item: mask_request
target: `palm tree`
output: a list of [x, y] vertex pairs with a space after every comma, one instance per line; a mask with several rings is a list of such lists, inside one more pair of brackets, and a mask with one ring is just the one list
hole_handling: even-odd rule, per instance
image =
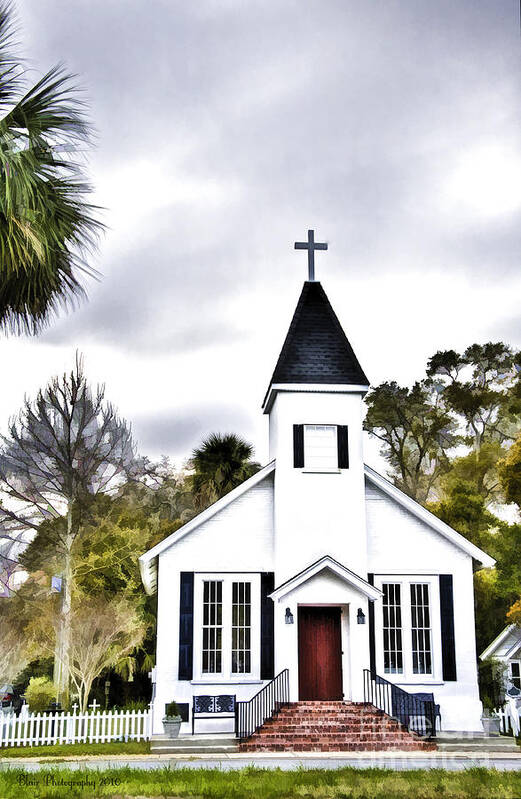
[[36, 333], [44, 327], [60, 306], [68, 307], [85, 294], [81, 278], [95, 273], [86, 262], [87, 254], [95, 250], [98, 238], [104, 226], [96, 217], [98, 208], [88, 203], [86, 197], [91, 191], [82, 167], [73, 158], [91, 144], [91, 131], [85, 115], [85, 105], [71, 76], [60, 66], [53, 68], [34, 85], [30, 85], [14, 41], [13, 10], [11, 2], [0, 2], [0, 329], [14, 333]]
[[192, 478], [192, 485], [195, 504], [198, 510], [203, 509], [217, 500], [257, 472], [260, 468], [259, 464], [251, 460], [253, 449], [252, 445], [245, 441], [235, 434], [222, 434], [214, 433], [204, 439], [199, 447], [193, 450], [190, 464], [194, 471]]

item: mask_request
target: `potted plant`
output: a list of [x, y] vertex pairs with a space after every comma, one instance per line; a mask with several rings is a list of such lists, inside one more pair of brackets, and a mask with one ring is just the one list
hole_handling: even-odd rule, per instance
[[485, 707], [481, 719], [483, 725], [483, 729], [486, 736], [500, 736], [500, 718], [497, 712], [493, 709]]
[[182, 720], [178, 707], [175, 701], [174, 701], [167, 704], [165, 708], [165, 715], [162, 720], [165, 734], [168, 739], [172, 739], [178, 737]]

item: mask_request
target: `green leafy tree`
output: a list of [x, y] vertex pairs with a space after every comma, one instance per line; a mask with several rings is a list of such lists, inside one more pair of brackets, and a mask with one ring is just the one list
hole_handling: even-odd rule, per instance
[[486, 550], [491, 546], [491, 530], [498, 524], [498, 520], [487, 508], [483, 497], [471, 482], [455, 479], [451, 474], [443, 493], [443, 498], [435, 502], [428, 503], [427, 507], [444, 522], [459, 532], [477, 546]]
[[478, 494], [482, 497], [487, 507], [503, 499], [504, 494], [498, 472], [498, 463], [505, 451], [504, 447], [497, 441], [484, 441], [478, 450], [472, 449], [466, 455], [455, 458], [450, 461], [450, 469], [444, 482], [445, 487], [449, 487], [456, 481], [462, 481], [468, 483], [472, 488], [473, 493]]
[[434, 401], [429, 381], [418, 382], [410, 389], [399, 386], [395, 381], [383, 383], [370, 391], [366, 398], [367, 412], [363, 427], [383, 443], [382, 451], [391, 468], [391, 476], [394, 483], [411, 497], [422, 503], [426, 502], [432, 490], [449, 467], [448, 451], [458, 443], [455, 423], [451, 415]]
[[235, 434], [220, 434], [214, 433], [204, 440], [200, 446], [193, 450], [190, 465], [194, 471], [192, 478], [192, 489], [195, 506], [197, 510], [202, 510], [229, 492], [258, 471], [260, 467], [258, 463], [252, 461], [253, 447], [248, 443]]
[[478, 652], [485, 648], [501, 631], [507, 622], [518, 621], [510, 617], [509, 613], [516, 613], [521, 595], [521, 560], [519, 556], [521, 549], [521, 525], [508, 523], [497, 520], [488, 540], [486, 549], [497, 561], [494, 569], [482, 569], [474, 574], [475, 591], [477, 643]]
[[506, 501], [510, 503], [515, 503], [521, 510], [521, 434], [509, 449], [504, 458], [500, 459], [498, 465], [499, 477], [504, 493]]
[[90, 146], [92, 137], [85, 113], [85, 103], [75, 85], [75, 80], [58, 65], [32, 86], [14, 43], [13, 12], [11, 3], [3, 1], [0, 6], [0, 184], [0, 327], [6, 331], [36, 333], [45, 325], [60, 306], [72, 306], [85, 293], [81, 278], [94, 274], [86, 259], [95, 249], [103, 226], [98, 217], [98, 209], [87, 201], [91, 189], [78, 156]]
[[[79, 700], [81, 713], [86, 711], [93, 682], [104, 670], [115, 665], [141, 644], [146, 633], [146, 623], [139, 610], [130, 602], [122, 597], [108, 599], [102, 596], [76, 596], [72, 608], [70, 630], [70, 643], [67, 655], [67, 665], [72, 683]], [[42, 652], [49, 654], [55, 651], [55, 637], [60, 628], [53, 630], [56, 617], [48, 603], [38, 618], [33, 619], [31, 633], [34, 643], [39, 646]]]
[[81, 359], [77, 358], [75, 370], [61, 378], [53, 378], [44, 390], [39, 392], [34, 402], [27, 400], [21, 412], [10, 423], [7, 436], [1, 438], [0, 457], [0, 491], [4, 498], [0, 508], [0, 539], [18, 540], [21, 532], [32, 531], [38, 535], [40, 523], [53, 520], [52, 533], [46, 544], [49, 562], [63, 578], [61, 597], [61, 622], [57, 645], [56, 660], [61, 667], [56, 672], [55, 679], [60, 699], [66, 702], [69, 682], [68, 658], [72, 601], [74, 590], [74, 546], [93, 498], [101, 494], [114, 492], [125, 482], [139, 475], [142, 465], [136, 456], [130, 429], [111, 405], [105, 402], [103, 388], [92, 391], [84, 374]]
[[487, 440], [502, 443], [513, 437], [518, 426], [517, 409], [512, 392], [517, 382], [515, 366], [517, 357], [512, 348], [502, 342], [489, 342], [485, 344], [472, 344], [460, 355], [453, 350], [439, 351], [429, 359], [427, 366], [427, 376], [433, 379], [433, 384], [448, 410], [458, 416], [465, 430], [467, 444], [477, 451]]

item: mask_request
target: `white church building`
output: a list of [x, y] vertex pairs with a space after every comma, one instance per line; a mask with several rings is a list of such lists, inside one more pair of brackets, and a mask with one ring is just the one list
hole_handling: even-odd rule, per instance
[[157, 650], [154, 698], [154, 733], [162, 732], [161, 720], [167, 703], [174, 700], [186, 708], [182, 732], [191, 731], [192, 697], [229, 695], [246, 701], [287, 668], [290, 701], [364, 700], [364, 672], [412, 693], [432, 693], [440, 711], [442, 730], [482, 731], [477, 675], [474, 612], [473, 571], [494, 565], [493, 559], [363, 463], [363, 399], [370, 385], [320, 282], [315, 281], [312, 260], [314, 241], [309, 233], [310, 279], [305, 282], [261, 408], [269, 420], [269, 464], [140, 557], [142, 580], [148, 593], [157, 592]]

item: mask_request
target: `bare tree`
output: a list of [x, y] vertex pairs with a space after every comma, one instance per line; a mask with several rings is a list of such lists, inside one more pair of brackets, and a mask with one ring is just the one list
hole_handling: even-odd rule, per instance
[[71, 611], [73, 584], [72, 548], [92, 499], [97, 494], [114, 492], [126, 481], [137, 475], [140, 469], [130, 428], [109, 403], [105, 402], [103, 385], [91, 390], [84, 375], [82, 358], [77, 356], [74, 370], [70, 374], [53, 378], [32, 402], [26, 398], [22, 411], [9, 423], [8, 434], [0, 439], [0, 541], [15, 550], [29, 536], [33, 536], [42, 522], [55, 518], [55, 553], [61, 566], [62, 581], [60, 619], [55, 656], [55, 681], [58, 694], [64, 702], [68, 702]]

